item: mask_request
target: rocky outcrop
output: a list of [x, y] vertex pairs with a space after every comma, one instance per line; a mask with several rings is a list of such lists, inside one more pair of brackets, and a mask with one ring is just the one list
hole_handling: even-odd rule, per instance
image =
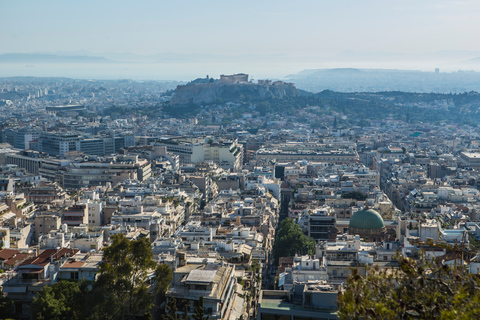
[[248, 83], [240, 83], [236, 84], [219, 82], [207, 83], [192, 83], [185, 85], [181, 85], [177, 86], [175, 93], [172, 99], [172, 104], [175, 105], [196, 104], [196, 105], [213, 103], [219, 99], [226, 101], [233, 101], [243, 96], [249, 95], [254, 98], [279, 98], [287, 96], [297, 96], [298, 92], [293, 83], [287, 83], [280, 81], [274, 82], [265, 82], [260, 84]]

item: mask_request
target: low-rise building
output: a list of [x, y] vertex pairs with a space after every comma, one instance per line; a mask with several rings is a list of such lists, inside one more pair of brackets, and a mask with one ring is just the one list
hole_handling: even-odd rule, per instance
[[176, 298], [177, 301], [185, 301], [183, 308], [179, 308], [179, 310], [187, 310], [189, 317], [193, 312], [196, 304], [201, 296], [203, 297], [205, 313], [210, 319], [229, 319], [229, 314], [233, 307], [236, 280], [235, 275], [235, 268], [233, 265], [220, 263], [209, 263], [201, 265], [187, 265], [177, 268], [174, 272], [172, 286], [166, 293], [167, 299]]

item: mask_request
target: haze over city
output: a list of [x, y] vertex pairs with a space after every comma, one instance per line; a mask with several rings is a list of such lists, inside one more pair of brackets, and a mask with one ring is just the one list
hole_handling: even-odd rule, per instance
[[136, 2], [114, 1], [84, 1], [80, 2], [60, 1], [2, 1], [0, 8], [3, 14], [0, 53], [38, 53], [59, 55], [104, 57], [107, 61], [97, 62], [58, 63], [19, 60], [15, 62], [1, 62], [0, 76], [62, 76], [109, 79], [127, 78], [140, 79], [187, 80], [208, 74], [246, 72], [257, 78], [281, 78], [305, 69], [332, 68], [375, 68], [432, 71], [437, 67], [443, 71], [480, 70], [480, 44], [477, 40], [479, 27], [480, 3], [476, 1], [404, 1], [393, 4], [383, 1], [302, 1], [293, 3], [289, 1], [181, 1], [146, 1]]

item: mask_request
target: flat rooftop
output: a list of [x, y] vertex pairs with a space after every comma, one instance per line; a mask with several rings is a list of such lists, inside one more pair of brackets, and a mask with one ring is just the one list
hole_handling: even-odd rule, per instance
[[[284, 291], [280, 291], [278, 295], [270, 295], [272, 294], [265, 295], [263, 291], [260, 300], [260, 309], [267, 309], [282, 311], [292, 311], [298, 313], [298, 311], [303, 312], [313, 312], [319, 316], [322, 314], [331, 316], [328, 318], [337, 319], [337, 312], [336, 308], [323, 308], [303, 307], [302, 304], [296, 304], [286, 300], [287, 294], [282, 294]], [[262, 311], [267, 312], [266, 310]]]

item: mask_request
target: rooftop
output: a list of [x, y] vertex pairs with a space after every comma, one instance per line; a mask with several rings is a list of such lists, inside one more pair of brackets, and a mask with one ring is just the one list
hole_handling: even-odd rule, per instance
[[263, 290], [259, 301], [260, 303], [260, 308], [265, 309], [272, 309], [282, 311], [294, 311], [309, 312], [315, 311], [317, 314], [319, 311], [330, 315], [335, 318], [336, 312], [336, 308], [315, 308], [312, 306], [303, 306], [300, 304], [296, 304], [288, 301], [288, 292], [279, 290], [274, 291], [268, 290]]

